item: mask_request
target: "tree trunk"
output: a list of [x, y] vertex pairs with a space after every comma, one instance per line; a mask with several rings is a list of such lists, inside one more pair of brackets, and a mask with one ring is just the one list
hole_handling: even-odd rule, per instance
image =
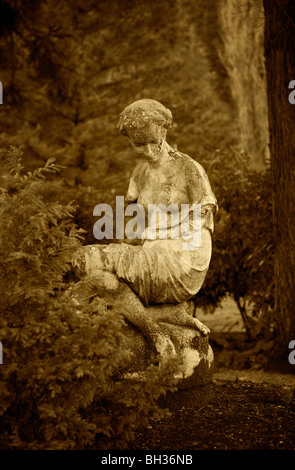
[[264, 169], [269, 158], [269, 150], [268, 145], [269, 141], [267, 111], [266, 82], [263, 51], [264, 14], [262, 0], [219, 0], [217, 4], [219, 27], [219, 31], [221, 38], [219, 53], [220, 58], [228, 74], [231, 87], [231, 92], [236, 108], [236, 113], [239, 129], [240, 148], [250, 156], [249, 162], [253, 168], [260, 170]]
[[257, 333], [258, 335], [257, 326], [258, 322], [253, 317], [252, 318], [249, 310], [247, 307], [247, 303], [245, 298], [244, 297], [234, 296], [234, 299], [236, 303], [242, 318], [246, 332], [247, 339], [251, 341], [257, 339]]
[[290, 103], [288, 98], [291, 91], [288, 87], [289, 83], [295, 79], [295, 57], [294, 50], [295, 28], [295, 0], [264, 0], [265, 20], [265, 55], [266, 63], [270, 144], [270, 154], [273, 179], [273, 219], [276, 250], [274, 270], [275, 280], [275, 302], [274, 321], [277, 351], [285, 357], [285, 361], [288, 362], [288, 343], [295, 338], [295, 106]]

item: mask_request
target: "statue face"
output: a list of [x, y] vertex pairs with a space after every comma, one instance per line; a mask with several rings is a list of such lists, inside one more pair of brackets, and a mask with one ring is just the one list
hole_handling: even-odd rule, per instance
[[163, 152], [166, 134], [166, 130], [163, 128], [154, 124], [142, 129], [137, 129], [133, 130], [128, 133], [129, 138], [133, 147], [139, 156], [151, 162], [156, 162], [160, 160], [163, 154]]

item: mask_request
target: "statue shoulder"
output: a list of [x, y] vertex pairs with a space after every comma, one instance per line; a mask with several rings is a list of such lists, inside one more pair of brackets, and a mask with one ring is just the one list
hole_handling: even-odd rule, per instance
[[189, 175], [194, 178], [202, 178], [206, 173], [202, 165], [198, 162], [188, 155], [170, 147], [171, 151], [171, 157], [174, 158], [175, 162], [176, 163], [181, 167], [182, 171], [183, 171]]
[[207, 174], [205, 170], [202, 165], [191, 157], [178, 151], [178, 159], [181, 164], [186, 176], [187, 186], [188, 192], [192, 201], [198, 203], [202, 205], [211, 205], [217, 208], [217, 201], [215, 196], [212, 190], [210, 182]]

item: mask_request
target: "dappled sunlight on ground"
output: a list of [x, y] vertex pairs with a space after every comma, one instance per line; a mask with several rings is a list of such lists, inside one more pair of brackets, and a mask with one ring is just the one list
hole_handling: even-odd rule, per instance
[[213, 314], [207, 313], [200, 309], [196, 313], [197, 318], [210, 328], [211, 332], [246, 332], [241, 315], [236, 304], [234, 300], [229, 297], [222, 302], [222, 306], [216, 310]]
[[[241, 337], [241, 347], [237, 348], [238, 336], [246, 331], [239, 311], [234, 300], [229, 297], [223, 301], [222, 306], [216, 310], [213, 314], [205, 313], [200, 309], [196, 312], [196, 317], [211, 329], [211, 344], [215, 350], [215, 367], [214, 378], [233, 381], [250, 381], [254, 383], [265, 383], [290, 387], [295, 388], [295, 374], [281, 373], [278, 371], [265, 371], [260, 363], [259, 355], [264, 353], [258, 349], [261, 340], [254, 341], [251, 346], [249, 345], [249, 351], [242, 344], [246, 340]], [[257, 354], [257, 363], [253, 357], [249, 364], [246, 357], [251, 354]], [[233, 337], [237, 338], [234, 342]], [[257, 347], [257, 351], [253, 350]]]

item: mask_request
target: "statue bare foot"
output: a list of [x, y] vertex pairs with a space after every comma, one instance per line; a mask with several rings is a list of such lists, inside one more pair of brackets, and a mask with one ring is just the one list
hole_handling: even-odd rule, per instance
[[193, 318], [195, 325], [202, 335], [206, 336], [207, 335], [210, 333], [210, 329], [199, 320], [197, 318]]

